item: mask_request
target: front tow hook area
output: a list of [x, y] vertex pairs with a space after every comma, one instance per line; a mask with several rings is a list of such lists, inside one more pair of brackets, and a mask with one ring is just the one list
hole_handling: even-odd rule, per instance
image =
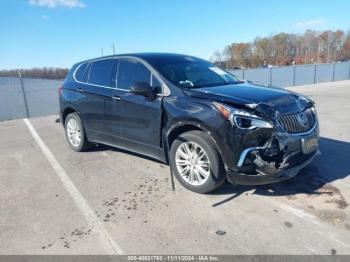
[[227, 172], [227, 178], [229, 182], [233, 184], [246, 185], [260, 185], [274, 183], [282, 181], [287, 180], [296, 176], [299, 172], [299, 171], [312, 162], [315, 157], [322, 153], [318, 150], [314, 152], [309, 154], [302, 157], [298, 154], [294, 154], [287, 158], [285, 158], [285, 162], [281, 164], [280, 168], [276, 168], [272, 163], [259, 162], [260, 166], [257, 166], [256, 173], [252, 174], [240, 173], [229, 170]]

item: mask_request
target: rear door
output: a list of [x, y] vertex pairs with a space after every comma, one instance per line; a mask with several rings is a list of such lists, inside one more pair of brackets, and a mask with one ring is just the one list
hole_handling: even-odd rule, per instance
[[[162, 90], [161, 83], [159, 80], [144, 63], [139, 60], [132, 58], [120, 58], [117, 75], [117, 87], [114, 92], [115, 102], [111, 113], [113, 118], [119, 119], [120, 135], [115, 141], [118, 145], [131, 150], [154, 157], [159, 157], [159, 151], [161, 139], [161, 102], [162, 98], [161, 94]], [[154, 100], [148, 100], [144, 97], [139, 95], [135, 95], [130, 92], [131, 85], [141, 81], [150, 83], [159, 94]]]
[[78, 90], [84, 95], [84, 99], [80, 101], [78, 105], [79, 111], [82, 115], [86, 131], [90, 139], [94, 141], [111, 143], [110, 123], [111, 119], [109, 114], [113, 103], [112, 97], [115, 87], [117, 64], [117, 59], [104, 59], [90, 62], [84, 76], [83, 83]]

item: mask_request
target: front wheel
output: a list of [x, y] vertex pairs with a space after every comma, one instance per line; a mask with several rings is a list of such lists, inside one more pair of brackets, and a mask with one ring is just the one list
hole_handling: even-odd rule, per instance
[[179, 136], [172, 144], [170, 152], [170, 166], [174, 175], [183, 186], [192, 191], [199, 193], [208, 193], [216, 189], [225, 182], [225, 173], [219, 153], [215, 144], [207, 133], [200, 131], [189, 131]]

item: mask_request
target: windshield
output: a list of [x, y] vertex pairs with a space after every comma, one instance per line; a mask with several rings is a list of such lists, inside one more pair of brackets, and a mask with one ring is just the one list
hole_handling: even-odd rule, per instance
[[152, 61], [149, 61], [155, 69], [161, 73], [165, 78], [173, 84], [179, 87], [192, 88], [226, 85], [240, 83], [241, 81], [236, 78], [232, 75], [227, 72], [204, 60], [192, 57], [186, 56], [169, 56], [162, 58], [149, 59]]

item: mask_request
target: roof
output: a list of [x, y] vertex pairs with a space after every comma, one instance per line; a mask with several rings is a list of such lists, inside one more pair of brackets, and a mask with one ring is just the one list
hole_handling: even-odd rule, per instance
[[146, 52], [144, 53], [129, 53], [113, 55], [105, 56], [98, 57], [94, 58], [79, 62], [80, 65], [80, 63], [89, 62], [97, 59], [110, 58], [125, 56], [128, 56], [140, 58], [146, 60], [153, 58], [170, 58], [181, 57], [188, 56], [186, 57], [191, 57], [193, 56], [182, 54], [170, 53], [152, 52]]

